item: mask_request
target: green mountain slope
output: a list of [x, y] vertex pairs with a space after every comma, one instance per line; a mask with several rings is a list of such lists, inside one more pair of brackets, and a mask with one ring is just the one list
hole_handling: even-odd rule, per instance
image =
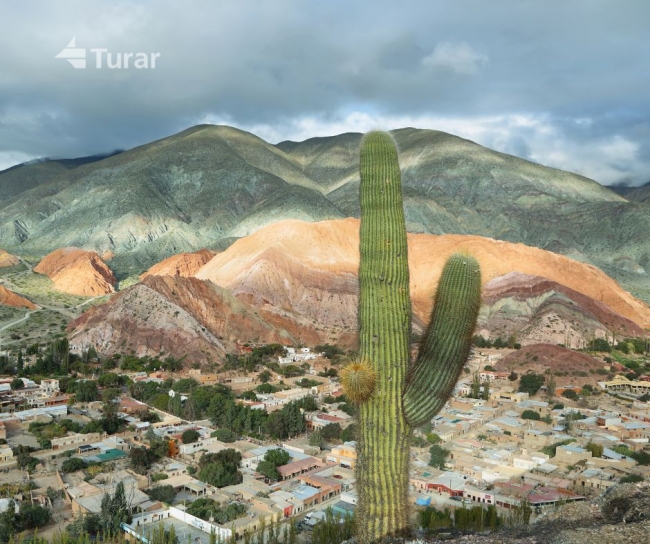
[[[291, 218], [313, 221], [358, 215], [358, 150], [362, 135], [353, 133], [272, 145], [247, 132], [224, 126], [201, 125], [164, 139], [90, 163], [57, 161], [23, 165], [0, 173], [0, 243], [3, 248], [22, 255], [41, 255], [60, 247], [73, 245], [100, 252], [112, 249], [117, 257], [110, 264], [120, 276], [138, 273], [173, 253], [206, 247], [221, 248], [271, 222]], [[404, 184], [407, 227], [412, 232], [475, 234], [540, 247], [598, 265], [636, 295], [650, 302], [650, 280], [645, 272], [650, 269], [650, 209], [646, 203], [630, 201], [592, 180], [490, 150], [467, 140], [438, 131], [405, 128], [393, 132], [399, 151]]]

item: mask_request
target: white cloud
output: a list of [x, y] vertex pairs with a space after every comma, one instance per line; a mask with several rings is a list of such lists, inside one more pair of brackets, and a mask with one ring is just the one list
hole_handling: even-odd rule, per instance
[[422, 63], [425, 67], [437, 70], [448, 70], [460, 75], [475, 75], [484, 67], [488, 59], [486, 55], [478, 52], [468, 44], [463, 42], [457, 43], [445, 42], [436, 45], [431, 54], [422, 59]]
[[591, 139], [581, 140], [566, 133], [563, 127], [567, 122], [587, 127], [593, 124], [591, 119], [554, 120], [551, 116], [521, 113], [504, 115], [468, 117], [446, 117], [431, 115], [374, 115], [365, 112], [355, 111], [330, 117], [305, 116], [274, 124], [237, 124], [231, 118], [209, 115], [197, 122], [235, 125], [275, 144], [284, 140], [302, 141], [309, 138], [328, 136], [349, 132], [365, 133], [371, 130], [388, 130], [411, 127], [444, 131], [476, 142], [487, 147], [545, 165], [577, 173], [607, 185], [624, 180], [642, 180], [646, 178], [650, 165], [638, 157], [638, 145], [620, 135], [603, 137], [595, 141]]
[[36, 158], [36, 157], [20, 152], [14, 151], [0, 151], [0, 171], [4, 170], [11, 167], [21, 163], [27, 162]]

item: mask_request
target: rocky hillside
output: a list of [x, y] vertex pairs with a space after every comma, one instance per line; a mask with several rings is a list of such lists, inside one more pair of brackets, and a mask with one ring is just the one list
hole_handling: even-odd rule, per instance
[[174, 276], [191, 277], [195, 275], [201, 267], [211, 260], [217, 253], [206, 249], [201, 250], [193, 253], [181, 253], [170, 257], [155, 265], [141, 275], [141, 280], [150, 275]]
[[47, 275], [53, 282], [55, 289], [65, 293], [82, 296], [98, 296], [113, 293], [116, 279], [111, 270], [96, 253], [73, 247], [69, 247], [56, 250], [44, 257], [34, 269], [36, 273]]
[[25, 298], [18, 295], [6, 288], [2, 285], [0, 285], [0, 305], [4, 305], [19, 308], [35, 309], [38, 307], [30, 301]]
[[[19, 254], [45, 254], [65, 244], [99, 252], [110, 250], [117, 256], [110, 264], [120, 277], [141, 273], [160, 260], [174, 254], [205, 248], [224, 248], [236, 238], [246, 236], [267, 225], [288, 218], [310, 221], [358, 216], [358, 151], [361, 134], [350, 134], [271, 145], [253, 135], [230, 127], [202, 125], [147, 145], [91, 162], [50, 161], [21, 166], [0, 173], [0, 238], [7, 249]], [[650, 280], [645, 270], [650, 264], [650, 210], [645, 203], [632, 202], [584, 177], [545, 167], [484, 148], [472, 142], [442, 132], [402, 128], [393, 132], [399, 148], [404, 183], [407, 225], [410, 232], [470, 234], [523, 243], [573, 257], [597, 265], [637, 295], [650, 302]]]
[[94, 345], [103, 354], [134, 351], [138, 356], [157, 356], [161, 354], [169, 354], [184, 358], [188, 362], [208, 362], [222, 359], [226, 353], [238, 352], [238, 342], [250, 341], [264, 343], [293, 343], [298, 339], [283, 329], [279, 320], [266, 320], [263, 313], [234, 297], [226, 290], [210, 282], [176, 276], [148, 276], [142, 282], [116, 295], [106, 304], [91, 309], [68, 326], [71, 345], [84, 346]]
[[19, 262], [18, 258], [11, 254], [1, 249], [0, 250], [0, 268], [8, 267], [13, 266], [18, 264]]
[[571, 348], [584, 348], [591, 335], [599, 337], [609, 336], [611, 331], [617, 331], [624, 336], [641, 337], [644, 333], [644, 329], [630, 319], [626, 318], [614, 311], [606, 304], [558, 282], [542, 277], [512, 272], [489, 281], [484, 287], [482, 312], [479, 318], [479, 329], [485, 329], [486, 334], [497, 334], [506, 339], [514, 333], [521, 344], [529, 344], [548, 342], [565, 345]]
[[[73, 342], [97, 345], [103, 354], [129, 346], [137, 350], [156, 350], [162, 347], [177, 356], [184, 355], [188, 345], [186, 336], [177, 344], [167, 332], [177, 329], [185, 331], [190, 323], [197, 336], [194, 342], [210, 342], [200, 334], [203, 327], [220, 340], [211, 351], [205, 347], [193, 352], [195, 357], [203, 351], [216, 355], [228, 347], [258, 339], [277, 338], [284, 342], [312, 345], [329, 341], [350, 347], [356, 344], [357, 325], [358, 219], [347, 219], [312, 223], [289, 220], [273, 224], [239, 240], [205, 264], [196, 274], [197, 279], [180, 277], [176, 266], [160, 266], [158, 276], [147, 276], [141, 284], [130, 288], [71, 324], [69, 329]], [[650, 310], [595, 267], [538, 249], [474, 236], [409, 234], [409, 257], [415, 332], [419, 332], [431, 309], [431, 297], [446, 257], [459, 250], [474, 254], [481, 264], [486, 295], [478, 330], [489, 336], [517, 333], [520, 342], [554, 342], [557, 335], [564, 336], [570, 329], [572, 341], [579, 343], [615, 330], [621, 335], [642, 332], [637, 323], [650, 323]], [[224, 313], [213, 300], [215, 292], [227, 294], [241, 305]], [[183, 312], [161, 311], [169, 306], [183, 306]], [[552, 319], [553, 328], [541, 326], [545, 319]], [[222, 338], [226, 330], [230, 336], [227, 344]], [[217, 292], [200, 286], [213, 285]], [[240, 322], [227, 317], [237, 315]], [[120, 312], [129, 317], [121, 320]]]

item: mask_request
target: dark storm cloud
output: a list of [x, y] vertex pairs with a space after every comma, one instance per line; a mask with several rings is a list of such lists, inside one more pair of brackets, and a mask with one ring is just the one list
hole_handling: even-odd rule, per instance
[[[0, 63], [0, 166], [37, 156], [78, 156], [141, 144], [202, 121], [231, 123], [275, 141], [378, 127], [395, 128], [403, 124], [447, 130], [507, 152], [588, 175], [606, 183], [627, 180], [637, 183], [650, 180], [650, 134], [649, 115], [650, 65], [646, 24], [650, 17], [650, 4], [642, 0], [622, 3], [599, 0], [563, 2], [498, 1], [440, 1], [388, 2], [280, 0], [270, 1], [155, 1], [97, 3], [70, 1], [4, 3]], [[76, 35], [77, 47], [106, 48], [113, 52], [161, 53], [154, 70], [73, 69], [66, 60], [53, 58]]]

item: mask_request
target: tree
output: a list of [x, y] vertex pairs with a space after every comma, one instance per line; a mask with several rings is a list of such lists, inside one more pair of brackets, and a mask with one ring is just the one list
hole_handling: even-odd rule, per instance
[[199, 479], [216, 487], [221, 487], [238, 484], [243, 481], [243, 477], [241, 473], [238, 469], [241, 462], [241, 453], [233, 449], [227, 449], [214, 453], [208, 453], [203, 455], [199, 461]]
[[16, 369], [18, 375], [22, 374], [22, 373], [24, 369], [24, 364], [22, 352], [22, 349], [19, 348], [18, 352], [17, 365]]
[[443, 441], [442, 440], [438, 434], [434, 433], [427, 433], [426, 436], [427, 441], [432, 445], [441, 443]]
[[489, 400], [490, 390], [490, 381], [486, 380], [483, 385], [483, 390], [482, 399], [485, 400]]
[[550, 400], [554, 399], [553, 398], [555, 393], [556, 385], [555, 377], [553, 372], [549, 372], [549, 376], [547, 384], [547, 398]]
[[153, 500], [163, 502], [168, 504], [172, 503], [176, 495], [174, 488], [170, 485], [158, 485], [146, 491], [147, 495]]
[[322, 428], [321, 432], [322, 438], [326, 441], [339, 440], [341, 436], [341, 431], [342, 433], [341, 427], [339, 423], [330, 423]]
[[101, 503], [100, 520], [100, 525], [105, 534], [110, 535], [117, 535], [121, 533], [120, 523], [129, 523], [131, 519], [130, 512], [130, 507], [127, 501], [124, 484], [121, 480], [116, 486], [114, 494], [112, 497], [107, 493], [103, 496]]
[[636, 483], [644, 481], [643, 477], [637, 474], [630, 474], [625, 476], [620, 479], [620, 483]]
[[146, 474], [151, 467], [155, 458], [151, 451], [143, 447], [133, 447], [129, 453], [130, 467], [139, 474]]
[[91, 402], [97, 400], [99, 395], [98, 394], [97, 382], [90, 380], [86, 380], [82, 381], [78, 381], [76, 384], [75, 393], [75, 398], [77, 402]]
[[544, 383], [545, 381], [544, 376], [536, 373], [527, 373], [521, 377], [518, 390], [520, 392], [525, 392], [532, 396], [536, 394]]
[[602, 458], [603, 453], [604, 449], [603, 445], [592, 442], [590, 442], [586, 445], [586, 449], [592, 453], [592, 457], [595, 457]]
[[577, 400], [579, 397], [577, 393], [573, 390], [572, 389], [568, 389], [562, 392], [563, 397], [573, 400]]
[[210, 437], [216, 437], [220, 442], [230, 443], [234, 442], [238, 440], [238, 435], [229, 429], [218, 429], [212, 433]]
[[200, 434], [196, 430], [192, 429], [188, 429], [182, 433], [181, 438], [183, 444], [188, 444], [196, 442], [200, 438]]
[[524, 419], [531, 420], [535, 420], [539, 421], [541, 418], [540, 414], [533, 410], [524, 410], [521, 415], [521, 418]]
[[17, 523], [21, 530], [29, 530], [41, 527], [49, 523], [51, 515], [48, 509], [38, 505], [32, 505], [28, 503], [23, 503], [20, 508]]
[[515, 381], [518, 379], [518, 375], [515, 371], [511, 371], [511, 372], [508, 377], [508, 380], [511, 381]]
[[444, 470], [446, 462], [447, 457], [450, 455], [450, 451], [444, 448], [439, 445], [433, 445], [430, 449], [430, 458], [429, 465]]
[[18, 377], [15, 377], [11, 382], [9, 387], [13, 390], [19, 390], [24, 388], [24, 383], [22, 379]]
[[259, 380], [263, 383], [267, 383], [268, 382], [272, 379], [272, 375], [270, 371], [268, 370], [264, 370], [258, 375]]
[[357, 427], [355, 423], [351, 424], [342, 431], [340, 438], [342, 442], [356, 441], [356, 435]]
[[62, 467], [62, 472], [69, 473], [74, 472], [85, 468], [86, 464], [81, 458], [75, 457], [71, 457], [63, 462]]
[[309, 445], [321, 449], [323, 444], [323, 438], [321, 432], [318, 430], [314, 430], [309, 437]]

